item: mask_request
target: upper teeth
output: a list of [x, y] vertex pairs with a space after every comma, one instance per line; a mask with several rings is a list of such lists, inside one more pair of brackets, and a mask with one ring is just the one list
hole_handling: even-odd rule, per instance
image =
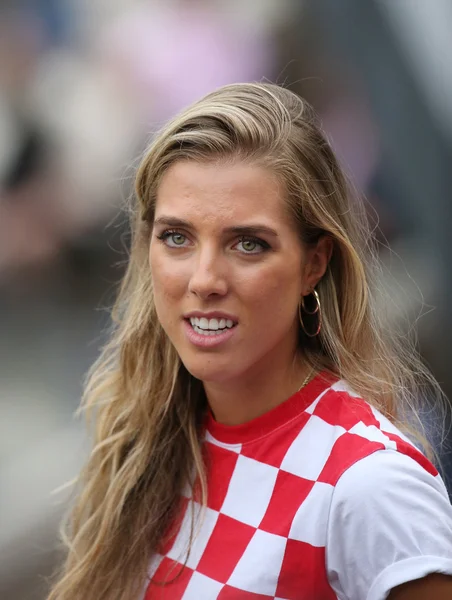
[[228, 319], [209, 319], [205, 318], [191, 317], [190, 322], [193, 327], [197, 326], [201, 329], [208, 330], [215, 330], [227, 328], [232, 328], [234, 324], [232, 320]]

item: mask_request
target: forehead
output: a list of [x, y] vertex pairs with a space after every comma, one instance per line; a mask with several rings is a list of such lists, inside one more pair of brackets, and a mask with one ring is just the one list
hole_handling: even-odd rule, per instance
[[251, 218], [288, 226], [292, 225], [288, 216], [283, 186], [273, 172], [261, 166], [240, 162], [200, 162], [184, 160], [177, 162], [170, 167], [163, 176], [158, 189], [155, 215], [156, 219], [162, 214], [206, 222], [220, 222], [225, 223], [247, 220]]

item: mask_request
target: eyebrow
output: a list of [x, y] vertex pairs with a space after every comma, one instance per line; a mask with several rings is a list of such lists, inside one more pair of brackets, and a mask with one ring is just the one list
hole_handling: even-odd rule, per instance
[[[239, 225], [225, 228], [223, 232], [230, 234], [242, 235], [251, 234], [253, 235], [261, 233], [267, 234], [278, 238], [278, 233], [273, 229], [265, 225], [254, 223], [256, 224]], [[159, 225], [174, 227], [180, 227], [190, 229], [195, 229], [194, 225], [189, 221], [183, 219], [167, 216], [161, 216], [154, 221], [154, 226]]]

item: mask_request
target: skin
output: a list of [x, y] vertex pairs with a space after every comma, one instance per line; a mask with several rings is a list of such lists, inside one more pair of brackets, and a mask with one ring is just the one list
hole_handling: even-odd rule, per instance
[[[301, 297], [314, 288], [325, 272], [331, 253], [331, 240], [325, 236], [313, 247], [305, 247], [287, 213], [282, 185], [269, 170], [255, 165], [240, 163], [200, 163], [193, 161], [179, 161], [170, 167], [163, 177], [157, 193], [156, 209], [149, 256], [154, 285], [154, 295], [158, 318], [189, 372], [203, 382], [210, 407], [216, 419], [224, 424], [238, 424], [248, 421], [284, 401], [298, 389], [309, 371], [297, 351], [298, 323], [298, 305]], [[187, 339], [183, 315], [192, 310], [209, 311], [224, 311], [234, 316], [238, 323], [233, 337], [217, 348], [198, 348]], [[269, 247], [266, 251], [258, 242], [235, 232], [230, 228], [247, 225], [263, 225], [275, 233], [261, 232], [252, 234]], [[168, 225], [168, 218], [187, 221], [189, 225], [174, 227]]]
[[440, 574], [433, 574], [424, 578], [415, 580], [404, 584], [393, 589], [389, 595], [388, 600], [452, 600], [452, 577]]

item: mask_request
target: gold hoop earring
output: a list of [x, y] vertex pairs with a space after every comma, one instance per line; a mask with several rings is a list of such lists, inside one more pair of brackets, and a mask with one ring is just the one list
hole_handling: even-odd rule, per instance
[[[313, 290], [311, 294], [312, 294], [315, 299], [316, 303], [315, 309], [310, 311], [306, 309], [303, 295], [298, 306], [299, 318], [300, 324], [304, 332], [308, 337], [312, 338], [316, 337], [319, 333], [321, 329], [322, 325], [322, 316], [321, 305], [320, 301], [319, 296], [316, 290]], [[307, 315], [312, 316], [318, 313], [318, 324], [317, 329], [314, 333], [310, 333], [306, 330], [301, 313], [302, 309]]]
[[320, 311], [320, 303], [319, 296], [316, 290], [314, 289], [311, 293], [310, 295], [313, 295], [315, 299], [316, 303], [314, 310], [310, 311], [306, 309], [305, 302], [305, 298], [303, 295], [301, 298], [301, 305], [303, 309], [304, 312], [309, 315], [314, 315]]

